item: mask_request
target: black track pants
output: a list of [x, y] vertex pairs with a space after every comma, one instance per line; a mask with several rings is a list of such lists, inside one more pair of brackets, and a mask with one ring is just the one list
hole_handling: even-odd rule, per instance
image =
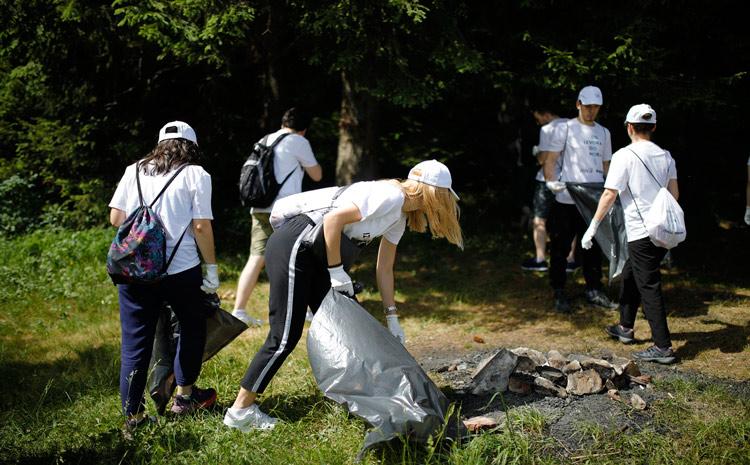
[[588, 226], [574, 205], [564, 204], [555, 201], [553, 204], [548, 225], [548, 230], [551, 242], [550, 284], [553, 289], [564, 289], [567, 277], [566, 272], [567, 259], [573, 239], [577, 234], [576, 256], [581, 258], [584, 277], [587, 289], [601, 289], [602, 268], [601, 263], [603, 254], [595, 240], [592, 248], [588, 250], [582, 249], [580, 241]]
[[650, 326], [654, 343], [661, 348], [671, 347], [671, 343], [661, 285], [660, 264], [668, 249], [655, 246], [647, 237], [628, 243], [629, 258], [623, 269], [620, 298], [620, 324], [627, 328], [633, 328], [639, 306], [642, 302], [645, 316]]
[[286, 223], [269, 237], [266, 247], [265, 258], [270, 287], [269, 310], [269, 332], [264, 344], [252, 360], [241, 382], [242, 387], [252, 392], [262, 393], [279, 368], [298, 343], [303, 330], [307, 307], [316, 312], [331, 286], [327, 267], [316, 259], [308, 245], [303, 242], [303, 234], [312, 228], [312, 222], [307, 216], [299, 215]]

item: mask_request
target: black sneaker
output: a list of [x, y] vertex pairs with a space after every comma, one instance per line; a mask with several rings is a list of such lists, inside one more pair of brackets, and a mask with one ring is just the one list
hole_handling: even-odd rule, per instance
[[529, 271], [538, 271], [543, 272], [548, 270], [548, 266], [546, 260], [539, 261], [535, 258], [530, 258], [522, 262], [522, 270]]
[[579, 267], [580, 269], [580, 265], [577, 261], [569, 262], [570, 261], [566, 262], [566, 273], [574, 273]]
[[194, 386], [193, 385], [191, 395], [187, 396], [180, 395], [176, 395], [171, 408], [171, 412], [175, 414], [181, 415], [193, 412], [200, 409], [207, 409], [213, 406], [217, 399], [217, 393], [213, 388], [201, 389]]
[[562, 290], [555, 290], [554, 295], [554, 307], [556, 311], [561, 313], [568, 314], [572, 312], [572, 309], [569, 301]]
[[613, 303], [602, 291], [594, 289], [590, 289], [585, 291], [585, 296], [588, 303], [599, 307], [609, 309], [613, 309], [617, 308], [617, 304]]
[[633, 353], [633, 357], [638, 360], [654, 362], [662, 364], [670, 364], [675, 362], [676, 358], [671, 348], [671, 347], [663, 349], [656, 346], [653, 346], [645, 350]]
[[633, 329], [627, 329], [618, 324], [613, 325], [605, 327], [605, 332], [610, 336], [616, 339], [625, 344], [630, 344], [635, 341]]

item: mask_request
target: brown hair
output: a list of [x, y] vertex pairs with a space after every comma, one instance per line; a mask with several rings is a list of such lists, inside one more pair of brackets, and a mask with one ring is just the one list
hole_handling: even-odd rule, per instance
[[433, 237], [445, 239], [463, 249], [463, 241], [461, 228], [459, 223], [460, 211], [455, 198], [449, 189], [437, 187], [420, 182], [410, 180], [399, 183], [407, 199], [419, 200], [421, 207], [415, 211], [406, 212], [409, 229], [415, 232], [425, 232], [428, 226]]
[[174, 169], [185, 164], [194, 164], [198, 162], [201, 154], [197, 145], [189, 140], [180, 138], [162, 140], [156, 146], [140, 163], [144, 173], [150, 175], [158, 175], [165, 174]]
[[638, 134], [644, 134], [649, 135], [653, 133], [656, 125], [651, 123], [628, 123], [633, 127], [633, 131]]

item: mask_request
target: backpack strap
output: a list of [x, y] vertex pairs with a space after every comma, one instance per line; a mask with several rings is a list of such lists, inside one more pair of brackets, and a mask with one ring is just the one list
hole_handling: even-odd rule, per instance
[[[287, 136], [291, 134], [291, 132], [287, 132], [289, 133], [284, 133], [278, 136], [275, 140], [269, 147], [273, 152], [276, 146]], [[296, 170], [296, 166], [283, 180], [279, 185], [280, 189]], [[266, 135], [263, 144], [266, 145], [267, 140], [270, 135]], [[275, 151], [274, 154], [275, 157]]]
[[[643, 165], [654, 180], [660, 188], [665, 186], [661, 186], [661, 184], [648, 167], [643, 160], [638, 155], [635, 151], [629, 148], [627, 149], [632, 152], [639, 160]], [[631, 194], [632, 196], [632, 191]]]
[[[161, 195], [164, 193], [167, 188], [182, 170], [190, 164], [184, 164], [178, 168], [172, 176], [167, 182], [156, 196], [149, 205], [149, 208], [152, 208]], [[139, 195], [140, 193], [140, 187], [139, 189]]]
[[192, 221], [191, 219], [190, 222], [183, 231], [179, 239], [178, 240], [162, 270], [162, 273], [166, 273], [166, 272], [175, 256], [178, 249], [183, 239], [185, 234], [189, 228]]

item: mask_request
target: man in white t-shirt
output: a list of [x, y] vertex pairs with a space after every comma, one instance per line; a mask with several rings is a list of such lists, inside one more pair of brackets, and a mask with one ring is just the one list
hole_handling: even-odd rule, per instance
[[647, 103], [632, 106], [626, 117], [627, 131], [632, 143], [614, 154], [611, 165], [597, 210], [582, 240], [583, 248], [590, 248], [600, 222], [609, 211], [619, 194], [623, 206], [629, 257], [623, 269], [620, 298], [620, 323], [604, 328], [608, 334], [624, 343], [634, 343], [634, 324], [640, 303], [650, 326], [654, 346], [633, 354], [636, 359], [661, 363], [671, 363], [676, 360], [672, 349], [661, 285], [660, 264], [668, 249], [654, 245], [649, 236], [643, 218], [647, 215], [661, 187], [665, 187], [676, 200], [679, 196], [675, 162], [670, 153], [650, 141], [656, 126], [656, 113]]
[[[283, 183], [276, 200], [301, 192], [304, 172], [315, 182], [322, 180], [322, 169], [314, 155], [309, 142], [305, 136], [312, 119], [310, 114], [299, 108], [293, 107], [286, 111], [282, 119], [281, 129], [269, 135], [266, 144], [271, 146], [279, 136], [285, 136], [274, 148], [274, 170], [276, 182]], [[266, 208], [251, 208], [252, 222], [250, 256], [238, 280], [233, 315], [249, 325], [259, 325], [263, 322], [252, 317], [244, 310], [265, 264], [264, 257], [266, 242], [272, 231], [269, 221], [269, 216], [274, 204]]]
[[[603, 102], [601, 90], [594, 86], [587, 86], [580, 91], [576, 104], [578, 116], [559, 125], [550, 145], [550, 150], [544, 164], [544, 174], [547, 187], [557, 195], [552, 209], [548, 226], [551, 242], [550, 282], [554, 292], [554, 306], [557, 311], [568, 313], [572, 310], [564, 291], [566, 276], [567, 257], [573, 237], [581, 237], [587, 227], [565, 187], [565, 182], [582, 183], [603, 183], [612, 156], [610, 132], [595, 121]], [[606, 308], [615, 307], [602, 290], [601, 252], [597, 245], [593, 250], [582, 251], [582, 265], [586, 286], [585, 297], [590, 304]], [[560, 164], [559, 174], [555, 167]]]

